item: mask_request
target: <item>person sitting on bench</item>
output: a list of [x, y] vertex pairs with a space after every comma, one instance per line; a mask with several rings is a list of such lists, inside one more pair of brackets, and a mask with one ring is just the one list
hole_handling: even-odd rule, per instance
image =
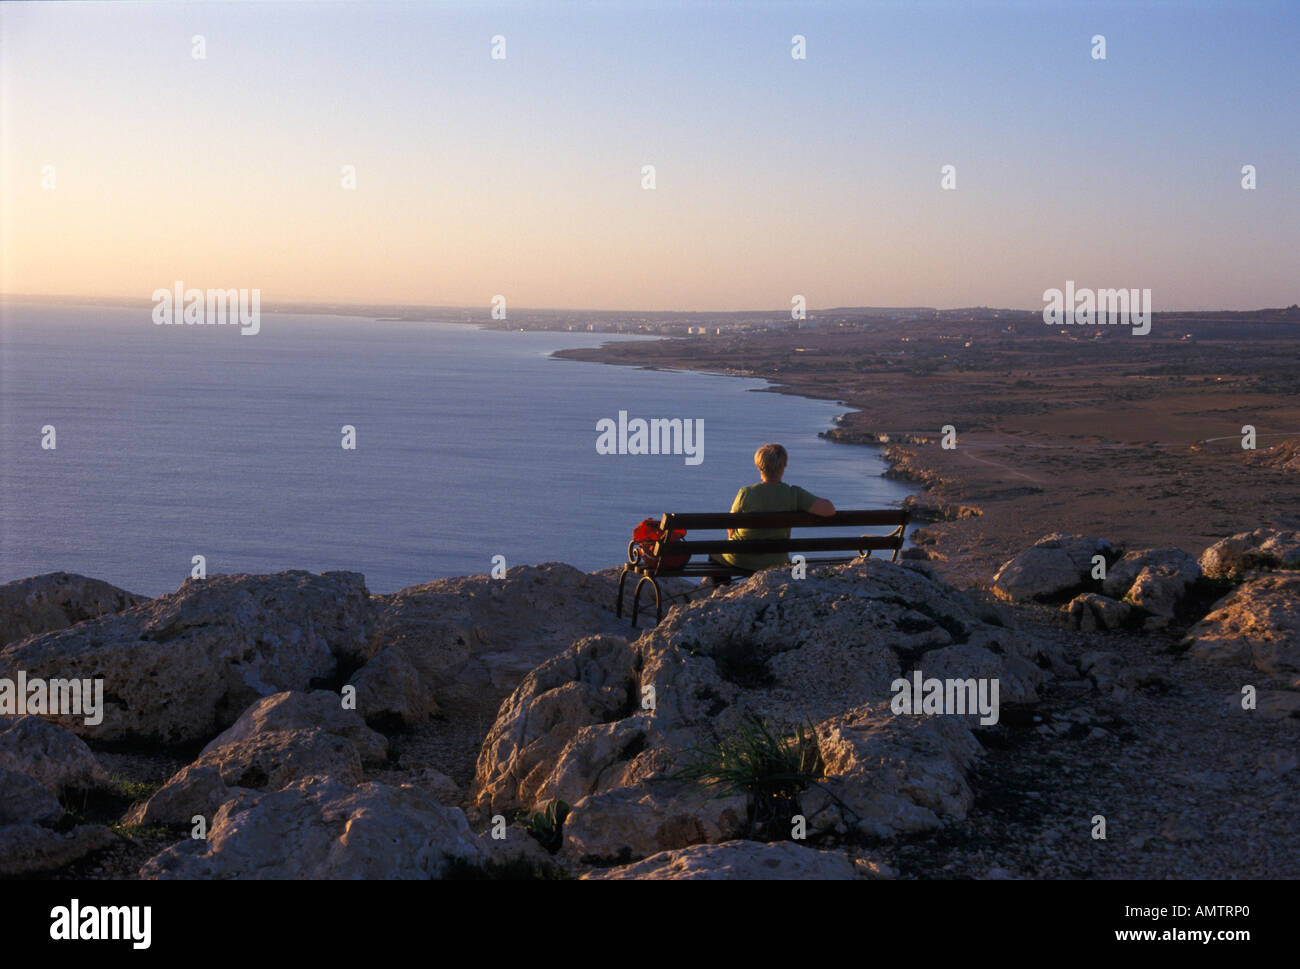
[[[781, 444], [769, 443], [760, 447], [753, 457], [760, 475], [760, 483], [743, 487], [738, 492], [731, 508], [731, 513], [754, 512], [807, 512], [819, 516], [835, 515], [835, 507], [829, 500], [818, 497], [798, 486], [786, 484], [782, 480], [788, 460], [787, 450]], [[777, 553], [716, 553], [710, 556], [712, 560], [754, 572], [767, 568], [788, 564], [788, 554]], [[761, 539], [789, 539], [790, 529], [736, 529], [727, 531], [729, 540]], [[709, 577], [713, 586], [730, 584], [730, 577]]]

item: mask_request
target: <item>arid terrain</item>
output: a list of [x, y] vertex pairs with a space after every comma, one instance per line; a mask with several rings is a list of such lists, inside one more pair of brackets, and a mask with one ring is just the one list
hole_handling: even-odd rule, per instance
[[[781, 392], [842, 401], [851, 409], [830, 436], [841, 441], [884, 445], [894, 476], [916, 481], [926, 489], [921, 505], [933, 518], [955, 517], [919, 536], [947, 560], [937, 563], [942, 574], [959, 584], [986, 577], [1014, 552], [1053, 531], [1096, 534], [1137, 546], [1205, 547], [1223, 536], [1264, 526], [1300, 527], [1300, 313], [1156, 315], [1149, 334], [1135, 337], [1124, 328], [1046, 326], [1031, 313], [971, 314], [969, 320], [949, 312], [927, 321], [874, 320], [861, 330], [819, 328], [688, 338], [563, 351], [564, 357], [640, 366], [688, 369], [766, 378]], [[1256, 450], [1242, 450], [1242, 426], [1256, 428]], [[956, 428], [956, 448], [939, 446], [945, 424]]]

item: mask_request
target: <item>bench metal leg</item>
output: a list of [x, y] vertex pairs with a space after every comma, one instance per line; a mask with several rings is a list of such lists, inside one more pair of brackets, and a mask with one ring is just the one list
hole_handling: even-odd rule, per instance
[[625, 582], [629, 571], [625, 565], [620, 575], [616, 597], [616, 617], [621, 618], [623, 614], [623, 605]]
[[645, 575], [640, 578], [634, 590], [631, 620], [632, 626], [636, 626], [639, 613], [639, 601], [643, 585], [649, 584], [654, 593], [656, 610], [656, 625], [662, 618], [662, 603], [660, 590], [653, 576]]
[[631, 623], [634, 628], [636, 627], [639, 611], [639, 600], [643, 584], [647, 581], [647, 577], [643, 576], [639, 578], [634, 590], [631, 618]]

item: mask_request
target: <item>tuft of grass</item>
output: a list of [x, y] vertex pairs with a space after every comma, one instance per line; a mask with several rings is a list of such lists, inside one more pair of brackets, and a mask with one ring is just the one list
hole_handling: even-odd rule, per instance
[[149, 825], [117, 824], [109, 826], [114, 834], [126, 840], [148, 840], [169, 839], [174, 835], [167, 825], [160, 823], [147, 824]]
[[718, 740], [712, 747], [691, 749], [695, 759], [676, 773], [675, 777], [720, 788], [723, 794], [735, 793], [789, 795], [797, 794], [821, 776], [823, 767], [815, 733], [810, 724], [799, 724], [791, 737], [779, 737], [763, 719], [750, 715], [735, 732]]
[[807, 723], [798, 725], [791, 736], [779, 736], [761, 717], [749, 716], [733, 734], [722, 737], [713, 746], [688, 750], [693, 760], [671, 776], [715, 788], [720, 796], [738, 793], [748, 795], [751, 803], [750, 834], [786, 826], [797, 809], [796, 796], [824, 775], [824, 765], [814, 729]]
[[558, 851], [562, 843], [562, 832], [563, 824], [570, 811], [570, 806], [562, 800], [556, 799], [548, 804], [544, 811], [535, 813], [524, 822], [525, 830], [552, 854]]
[[124, 797], [130, 799], [132, 803], [143, 802], [152, 797], [163, 785], [159, 782], [150, 782], [132, 781], [119, 774], [111, 776], [111, 782], [116, 790]]

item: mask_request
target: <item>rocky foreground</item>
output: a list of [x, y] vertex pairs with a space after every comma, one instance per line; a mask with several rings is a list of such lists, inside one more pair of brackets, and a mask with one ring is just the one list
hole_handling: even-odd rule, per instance
[[[560, 563], [512, 569], [505, 578], [445, 579], [374, 597], [355, 573], [213, 576], [151, 601], [87, 578], [56, 573], [0, 587], [0, 680], [102, 679], [103, 716], [0, 716], [0, 876], [99, 878], [810, 878], [1295, 877], [1300, 874], [1300, 534], [1262, 529], [1223, 540], [1195, 556], [1178, 549], [1123, 549], [1092, 536], [1050, 535], [1007, 561], [987, 583], [960, 590], [940, 579], [929, 562], [861, 559], [798, 579], [776, 569], [673, 608], [657, 628], [633, 630], [611, 612], [616, 571], [585, 574]], [[928, 677], [998, 681], [1000, 716], [895, 714], [893, 682], [917, 671]]]

